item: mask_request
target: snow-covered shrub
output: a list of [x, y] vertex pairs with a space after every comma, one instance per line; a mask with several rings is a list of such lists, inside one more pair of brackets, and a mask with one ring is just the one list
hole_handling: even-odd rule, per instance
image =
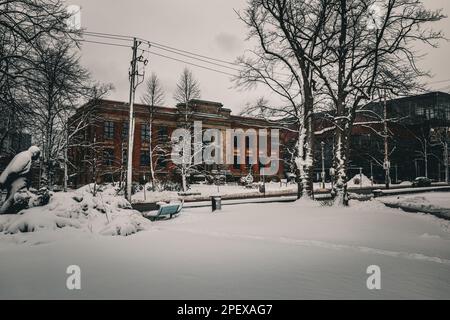
[[31, 232], [36, 232], [44, 230], [54, 230], [67, 227], [78, 229], [84, 232], [96, 233], [104, 235], [115, 235], [126, 236], [143, 230], [149, 227], [151, 222], [145, 218], [137, 211], [133, 210], [131, 204], [121, 196], [117, 196], [117, 191], [115, 187], [111, 185], [102, 186], [101, 191], [97, 190], [95, 197], [92, 192], [94, 185], [86, 185], [77, 190], [65, 193], [57, 193], [53, 195], [47, 205], [23, 210], [20, 215], [6, 215], [0, 216], [0, 232], [8, 233]]
[[69, 227], [79, 228], [81, 227], [80, 223], [76, 220], [56, 216], [47, 211], [38, 210], [35, 209], [20, 215], [16, 215], [17, 219], [11, 219], [3, 225], [3, 230], [2, 231], [8, 234], [12, 234], [20, 232], [33, 232], [41, 230], [57, 230], [55, 229], [71, 226]]
[[11, 213], [17, 213], [25, 209], [41, 206], [48, 204], [51, 196], [51, 193], [45, 188], [43, 188], [38, 191], [34, 189], [29, 190], [25, 189], [19, 191], [14, 194], [14, 203], [11, 209]]

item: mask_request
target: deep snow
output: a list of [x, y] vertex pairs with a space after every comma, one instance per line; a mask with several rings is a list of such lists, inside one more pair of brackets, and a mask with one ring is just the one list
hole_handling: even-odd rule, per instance
[[96, 185], [97, 191], [96, 196], [93, 195], [94, 187], [92, 184], [66, 193], [61, 192], [52, 194], [49, 204], [42, 207], [35, 207], [24, 210], [19, 214], [5, 215], [0, 215], [0, 232], [8, 234], [15, 234], [21, 232], [50, 232], [67, 226], [78, 229], [83, 232], [88, 233], [97, 233], [105, 235], [119, 235], [126, 236], [138, 232], [147, 228], [150, 224], [148, 220], [142, 217], [141, 213], [131, 209], [131, 204], [122, 197], [117, 195], [117, 190], [111, 185], [100, 187]]
[[[113, 237], [90, 233], [71, 227], [50, 231], [8, 235], [0, 234], [0, 298], [70, 298], [203, 299], [289, 299], [312, 298], [376, 299], [383, 298], [450, 298], [450, 233], [449, 222], [427, 215], [407, 213], [400, 210], [387, 208], [377, 200], [367, 202], [351, 202], [351, 208], [325, 207], [309, 202], [237, 205], [224, 207], [222, 211], [212, 214], [209, 208], [184, 209], [180, 216], [172, 220], [155, 222], [146, 230], [127, 237]], [[81, 266], [81, 291], [66, 290], [66, 267], [74, 264]], [[381, 290], [370, 291], [366, 287], [368, 265], [378, 265], [381, 269]]]
[[[243, 195], [262, 196], [255, 183], [255, 188], [246, 188], [242, 186], [234, 184], [220, 185], [220, 186], [205, 184], [192, 184], [187, 192], [194, 195], [185, 197], [187, 199], [201, 197], [207, 197], [219, 195], [224, 196], [241, 196]], [[147, 202], [153, 202], [164, 201], [179, 200], [180, 198], [178, 192], [172, 191], [154, 191], [156, 192], [140, 190], [132, 196], [132, 203]], [[297, 185], [292, 183], [286, 184], [286, 182], [281, 184], [279, 183], [271, 182], [265, 184], [266, 188], [266, 194], [268, 195], [272, 194], [287, 193], [295, 193], [297, 190]]]

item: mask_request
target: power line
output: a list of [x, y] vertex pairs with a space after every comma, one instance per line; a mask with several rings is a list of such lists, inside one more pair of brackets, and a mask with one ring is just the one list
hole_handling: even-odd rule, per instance
[[[240, 64], [220, 59], [215, 58], [185, 50], [179, 49], [156, 42], [141, 38], [135, 38], [141, 41], [146, 43], [155, 48], [161, 50], [185, 57], [222, 68], [232, 70], [237, 72], [241, 72], [242, 70], [235, 67], [242, 67]], [[126, 35], [122, 35], [110, 33], [93, 32], [89, 31], [85, 31], [84, 34], [88, 36], [97, 37], [113, 40], [124, 41], [132, 41], [134, 37]], [[177, 61], [183, 62], [191, 65], [196, 66], [216, 72], [225, 74], [230, 75], [230, 73], [225, 72], [209, 67], [203, 66], [180, 59], [177, 59], [153, 52], [153, 54], [158, 55]], [[282, 73], [276, 72], [274, 73], [286, 77], [290, 77], [290, 75]], [[92, 41], [90, 42], [97, 43]]]
[[113, 46], [119, 47], [132, 48], [132, 46], [131, 45], [127, 45], [112, 43], [97, 41], [95, 41], [82, 39], [78, 41], [84, 42], [98, 44]]
[[441, 80], [427, 83], [430, 84], [436, 84], [441, 83], [450, 82], [450, 79], [445, 79], [447, 80]]
[[[235, 77], [236, 75], [209, 67], [197, 64], [180, 59], [179, 59], [172, 57], [167, 56], [159, 53], [148, 50], [142, 49], [143, 52], [145, 52], [158, 56], [187, 64], [208, 70], [218, 73], [226, 75]], [[126, 45], [114, 43], [100, 41], [96, 41], [81, 39], [80, 41], [89, 43], [105, 45], [120, 47], [131, 48], [131, 46], [130, 45]]]
[[202, 61], [202, 62], [218, 66], [220, 67], [229, 69], [240, 72], [242, 70], [228, 66], [223, 65], [218, 63], [213, 62], [198, 58], [185, 54], [181, 53], [168, 49], [166, 49], [150, 43], [152, 47], [169, 52], [186, 57], [197, 60]]
[[[179, 49], [159, 43], [151, 41], [141, 38], [137, 38], [137, 39], [155, 46], [158, 46], [167, 49], [173, 50], [184, 53], [210, 60], [227, 64], [238, 66], [238, 64], [236, 63], [203, 55], [192, 52], [185, 50]], [[85, 31], [84, 34], [98, 37], [102, 37], [107, 38], [119, 40], [128, 40], [132, 41], [134, 37], [126, 35], [122, 35], [110, 33], [95, 32], [89, 31]]]
[[101, 35], [86, 33], [84, 33], [84, 36], [99, 38], [114, 40], [121, 41], [126, 41], [131, 42], [134, 40], [130, 39], [127, 39], [114, 36]]
[[123, 35], [108, 33], [94, 32], [90, 31], [85, 31], [82, 33], [87, 34], [91, 34], [101, 36], [109, 36], [113, 37], [126, 39], [131, 40], [133, 40], [134, 37], [126, 35]]
[[198, 67], [209, 70], [215, 72], [230, 76], [234, 77], [237, 75], [226, 72], [215, 69], [208, 67], [185, 61], [186, 60], [183, 60], [171, 57], [161, 54], [148, 50], [142, 50], [144, 51], [157, 56], [169, 59], [180, 62], [190, 65]]
[[[141, 38], [135, 38], [154, 47], [154, 48], [199, 61], [205, 63], [239, 72], [242, 70], [240, 69], [214, 62], [215, 61], [235, 66], [240, 66], [239, 64], [199, 54], [185, 50], [175, 48]], [[191, 62], [185, 60], [172, 57], [152, 51], [144, 50], [142, 51], [158, 56], [201, 68], [229, 76], [235, 77], [237, 75], [231, 73]], [[132, 41], [133, 37], [129, 36], [107, 33], [85, 31], [84, 34], [88, 36], [97, 37], [111, 40], [124, 41]], [[131, 44], [129, 46], [121, 44], [83, 39], [82, 41], [92, 43], [131, 48]], [[285, 76], [290, 76], [282, 73], [276, 73]]]
[[[241, 65], [237, 63], [227, 61], [210, 57], [198, 54], [188, 51], [179, 49], [164, 45], [151, 41], [140, 38], [139, 39], [147, 42], [151, 45], [156, 48], [174, 53], [180, 55], [184, 56], [204, 62], [208, 63], [240, 72], [241, 70], [207, 61], [194, 57], [186, 55], [187, 54], [200, 57], [202, 58], [209, 59], [213, 61], [217, 61], [223, 63], [229, 64], [234, 66], [241, 67]], [[278, 72], [273, 72], [276, 74], [283, 76], [290, 77], [290, 75]]]
[[165, 45], [155, 42], [140, 38], [139, 39], [139, 40], [147, 42], [155, 46], [159, 46], [167, 49], [174, 50], [184, 53], [200, 57], [202, 58], [211, 60], [236, 66], [239, 66], [236, 63], [211, 57], [199, 54], [185, 50], [179, 49]]

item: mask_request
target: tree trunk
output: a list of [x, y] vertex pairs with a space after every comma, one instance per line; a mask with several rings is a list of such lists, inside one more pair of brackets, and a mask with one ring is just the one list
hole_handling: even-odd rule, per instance
[[186, 172], [184, 168], [182, 168], [182, 190], [184, 193], [187, 192], [187, 185], [186, 176]]
[[152, 184], [152, 189], [155, 190], [155, 176], [153, 163], [153, 159], [152, 140], [152, 120], [150, 120], [149, 123], [149, 148], [150, 166], [150, 172]]
[[[68, 182], [68, 150], [69, 144], [68, 131], [66, 131], [66, 144], [64, 150], [64, 174], [63, 187], [63, 191], [66, 192], [67, 192]], [[67, 128], [66, 130], [68, 130]]]
[[299, 199], [304, 197], [313, 198], [313, 184], [312, 180], [314, 168], [314, 159], [313, 155], [314, 139], [312, 113], [308, 112], [305, 120], [303, 124], [299, 130], [299, 134], [297, 148], [297, 152], [296, 165], [299, 173], [298, 186], [297, 198]]
[[336, 126], [335, 139], [335, 158], [334, 162], [335, 172], [335, 181], [334, 186], [335, 200], [335, 204], [347, 206], [348, 204], [348, 196], [347, 183], [348, 179], [347, 172], [349, 149], [349, 138], [350, 127], [348, 121], [338, 121]]

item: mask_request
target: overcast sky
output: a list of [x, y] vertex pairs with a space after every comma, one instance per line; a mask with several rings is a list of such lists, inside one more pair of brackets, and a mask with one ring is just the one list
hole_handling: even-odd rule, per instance
[[[247, 49], [252, 48], [251, 44], [245, 41], [247, 32], [246, 28], [236, 15], [235, 10], [242, 10], [246, 5], [246, 0], [89, 0], [68, 0], [68, 4], [76, 4], [82, 6], [82, 27], [88, 31], [136, 36], [169, 46], [228, 61], [233, 61]], [[89, 69], [96, 80], [105, 83], [112, 83], [116, 90], [110, 94], [108, 98], [128, 102], [128, 70], [132, 49], [84, 43], [82, 50], [82, 64]], [[221, 102], [236, 113], [248, 102], [252, 102], [262, 96], [274, 102], [280, 101], [267, 89], [262, 87], [249, 91], [241, 91], [236, 89], [228, 76], [188, 65], [200, 83], [203, 99]], [[166, 105], [173, 106], [175, 103], [172, 97], [175, 86], [181, 72], [186, 64], [155, 56], [150, 54], [146, 73], [156, 72], [160, 78], [166, 92]], [[424, 68], [431, 71], [434, 77], [431, 81], [450, 80], [450, 43], [442, 42], [440, 48], [432, 50], [428, 48], [421, 53], [428, 53], [421, 63]], [[450, 0], [426, 0], [425, 2], [429, 8], [443, 8], [446, 14], [450, 14]], [[444, 30], [450, 38], [450, 19], [446, 19], [435, 26]], [[156, 52], [203, 65], [207, 64], [188, 59], [184, 57], [152, 48]], [[450, 90], [450, 81], [429, 85], [434, 89]], [[141, 86], [137, 96], [139, 102], [143, 86]], [[218, 68], [224, 71], [234, 72], [232, 70]], [[91, 40], [106, 41], [101, 39], [89, 38]], [[120, 41], [107, 40], [111, 42], [124, 43]]]

